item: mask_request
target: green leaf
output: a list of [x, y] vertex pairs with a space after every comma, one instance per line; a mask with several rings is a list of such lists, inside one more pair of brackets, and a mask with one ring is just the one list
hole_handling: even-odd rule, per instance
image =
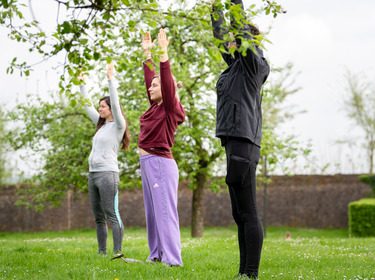
[[154, 68], [152, 64], [152, 62], [151, 64], [148, 60], [146, 63], [147, 67], [148, 66], [151, 71], [155, 69]]
[[75, 99], [71, 99], [70, 101], [70, 105], [71, 107], [75, 107], [77, 105], [77, 101]]
[[74, 76], [74, 71], [70, 68], [68, 68], [68, 73], [70, 76]]
[[6, 7], [6, 9], [9, 8], [9, 5], [7, 0], [1, 0], [1, 2], [5, 9]]
[[221, 53], [220, 52], [216, 52], [215, 57], [216, 61], [221, 61], [222, 59]]
[[78, 86], [79, 85], [81, 84], [81, 80], [77, 78], [72, 78], [71, 80], [73, 84]]
[[231, 55], [232, 54], [236, 51], [236, 48], [233, 46], [231, 46], [228, 51]]
[[153, 28], [157, 27], [158, 26], [158, 22], [154, 20], [150, 20], [152, 21], [147, 22], [147, 26], [148, 25]]
[[109, 20], [111, 16], [110, 17], [110, 13], [106, 12], [103, 14], [103, 19], [107, 21], [108, 20]]
[[96, 61], [100, 59], [101, 56], [100, 53], [96, 52], [95, 51], [93, 57], [94, 55], [94, 60], [96, 60]]
[[65, 21], [64, 22], [62, 25], [63, 29], [61, 31], [62, 34], [71, 33], [72, 29], [72, 28], [69, 22]]
[[92, 58], [93, 57], [89, 54], [91, 53], [85, 52], [84, 51], [83, 55], [87, 60], [91, 60]]
[[88, 39], [80, 39], [80, 44], [83, 45], [87, 45], [88, 41]]

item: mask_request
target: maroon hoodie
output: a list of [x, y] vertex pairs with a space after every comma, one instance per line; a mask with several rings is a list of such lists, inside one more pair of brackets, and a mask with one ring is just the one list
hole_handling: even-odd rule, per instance
[[[140, 117], [140, 133], [138, 143], [139, 147], [152, 154], [168, 158], [173, 158], [172, 154], [170, 150], [175, 141], [174, 134], [178, 125], [184, 122], [185, 118], [185, 113], [181, 104], [176, 97], [176, 91], [174, 81], [171, 72], [169, 60], [165, 62], [160, 62], [160, 72], [161, 90], [163, 102], [159, 105], [155, 102], [151, 100], [149, 89], [151, 85], [153, 77], [156, 75], [154, 67], [151, 59], [147, 59], [143, 64], [144, 74], [148, 97], [151, 107]], [[149, 65], [152, 65], [151, 70]]]

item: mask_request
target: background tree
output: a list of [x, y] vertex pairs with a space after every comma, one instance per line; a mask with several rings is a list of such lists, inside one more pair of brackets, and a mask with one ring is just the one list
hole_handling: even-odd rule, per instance
[[[94, 69], [98, 70], [98, 65], [115, 60], [116, 64], [124, 108], [132, 128], [132, 152], [124, 153], [124, 165], [122, 170], [126, 170], [123, 179], [129, 186], [139, 171], [139, 165], [135, 148], [138, 136], [139, 118], [148, 107], [141, 68], [143, 57], [140, 42], [142, 30], [151, 30], [155, 38], [155, 31], [163, 26], [173, 39], [169, 53], [172, 64], [172, 70], [177, 79], [184, 81], [185, 89], [181, 93], [181, 101], [186, 111], [187, 118], [185, 124], [179, 128], [176, 138], [176, 145], [173, 150], [183, 178], [189, 179], [193, 194], [192, 236], [201, 236], [203, 228], [203, 189], [211, 175], [215, 162], [224, 152], [219, 146], [218, 140], [214, 140], [214, 125], [215, 113], [214, 82], [223, 66], [220, 55], [216, 47], [219, 42], [213, 40], [210, 19], [211, 2], [196, 2], [193, 6], [185, 1], [172, 3], [153, 1], [107, 0], [95, 1], [73, 0], [59, 1], [55, 0], [58, 10], [56, 30], [49, 34], [45, 32], [36, 19], [29, 21], [24, 17], [24, 11], [19, 1], [11, 0], [3, 0], [0, 12], [0, 22], [11, 30], [10, 39], [31, 44], [30, 52], [38, 51], [44, 60], [64, 52], [66, 56], [63, 66], [64, 71], [60, 78], [60, 93], [65, 95], [70, 100], [71, 106], [75, 106], [79, 98], [74, 89], [74, 85], [79, 85], [77, 69], [81, 67], [87, 75]], [[19, 63], [15, 57], [7, 71], [12, 74], [18, 68], [21, 74], [29, 75], [32, 67], [24, 62]], [[263, 0], [266, 12], [275, 15], [283, 10], [276, 2]], [[242, 17], [236, 11], [237, 7], [231, 7], [227, 0], [225, 4], [228, 11], [233, 11], [234, 17]], [[256, 15], [259, 11], [253, 5], [248, 12], [250, 17]], [[158, 57], [158, 50], [154, 49], [153, 57]], [[45, 173], [40, 180], [46, 179]], [[258, 41], [258, 37], [250, 41]]]
[[306, 155], [311, 151], [307, 148], [304, 148], [296, 139], [296, 135], [287, 135], [279, 128], [281, 124], [286, 123], [303, 112], [298, 110], [295, 105], [287, 104], [288, 99], [291, 95], [295, 94], [302, 89], [294, 86], [295, 80], [299, 73], [293, 73], [293, 64], [289, 63], [282, 67], [272, 67], [270, 77], [263, 90], [262, 110], [263, 114], [262, 135], [262, 144], [260, 166], [259, 170], [261, 174], [265, 174], [264, 166], [267, 165], [267, 174], [272, 174], [275, 172], [288, 174], [293, 166], [290, 163], [300, 154]]
[[273, 67], [268, 82], [264, 85], [262, 107], [263, 118], [262, 131], [261, 154], [258, 171], [259, 174], [258, 179], [263, 186], [263, 216], [262, 220], [265, 236], [267, 227], [266, 211], [267, 207], [267, 186], [269, 182], [268, 176], [276, 172], [279, 173], [288, 174], [294, 166], [293, 161], [296, 161], [299, 156], [307, 157], [311, 151], [309, 145], [299, 143], [295, 135], [287, 135], [279, 129], [280, 125], [287, 122], [304, 111], [299, 111], [293, 106], [286, 103], [290, 96], [300, 91], [300, 89], [294, 85], [297, 74], [293, 74], [293, 65], [290, 63], [282, 67]]
[[371, 197], [375, 197], [375, 175], [373, 174], [364, 174], [359, 176], [360, 181], [361, 181], [367, 184], [371, 187], [372, 190]]
[[344, 107], [347, 113], [348, 117], [352, 119], [357, 126], [365, 133], [364, 146], [368, 153], [369, 173], [373, 175], [374, 169], [375, 136], [375, 92], [374, 83], [368, 80], [365, 76], [361, 76], [353, 74], [348, 71], [346, 75], [347, 85], [346, 92], [347, 90], [347, 95], [344, 101]]
[[[215, 109], [214, 76], [222, 66], [222, 62], [212, 58], [213, 52], [208, 53], [207, 49], [215, 49], [214, 44], [209, 40], [205, 41], [201, 40], [200, 47], [196, 45], [199, 38], [203, 36], [212, 37], [209, 31], [198, 28], [190, 21], [172, 18], [160, 25], [174, 38], [169, 51], [172, 67], [172, 71], [178, 80], [184, 81], [184, 88], [179, 94], [186, 113], [186, 121], [178, 130], [176, 137], [176, 144], [172, 150], [181, 171], [181, 178], [189, 181], [189, 187], [193, 189], [192, 236], [202, 236], [203, 230], [203, 194], [208, 180], [211, 176], [214, 164], [223, 152], [215, 135]], [[79, 137], [73, 143], [90, 147], [92, 130], [90, 122], [80, 129], [74, 128], [75, 134], [62, 130], [58, 119], [64, 118], [69, 111], [73, 110], [75, 118], [73, 122], [79, 122], [80, 117], [88, 121], [86, 114], [75, 107], [76, 100], [84, 102], [76, 92], [71, 92], [77, 97], [71, 103], [72, 107], [64, 106], [64, 100], [60, 99], [51, 104], [39, 99], [17, 107], [17, 110], [10, 115], [13, 121], [20, 121], [28, 123], [22, 131], [17, 131], [8, 135], [8, 139], [13, 139], [12, 146], [16, 149], [28, 147], [37, 153], [44, 154], [45, 164], [42, 173], [33, 178], [34, 181], [42, 184], [45, 191], [37, 195], [31, 195], [35, 198], [28, 203], [36, 204], [41, 208], [45, 202], [60, 203], [67, 188], [86, 192], [87, 160], [89, 149], [81, 153], [78, 161], [76, 155], [66, 154], [62, 157], [74, 159], [70, 167], [83, 176], [81, 177], [60, 170], [64, 176], [59, 176], [59, 181], [51, 181], [46, 178], [55, 178], [60, 167], [70, 165], [60, 163], [56, 164], [52, 159], [58, 160], [62, 159], [59, 152], [66, 148], [62, 139]], [[121, 169], [121, 181], [124, 187], [131, 187], [138, 183], [140, 187], [139, 156], [137, 150], [137, 143], [139, 131], [139, 118], [149, 107], [142, 69], [143, 53], [141, 49], [141, 38], [139, 30], [129, 34], [125, 32], [120, 35], [131, 39], [127, 41], [128, 51], [115, 56], [116, 67], [119, 71], [116, 76], [120, 83], [119, 93], [127, 116], [132, 138], [131, 150], [120, 154]], [[86, 72], [89, 80], [96, 76], [102, 77], [100, 67], [96, 67], [94, 71]], [[127, 59], [129, 51], [137, 55], [132, 64], [128, 65], [121, 62]], [[60, 142], [51, 143], [42, 148], [37, 144], [43, 141], [49, 142], [56, 139]], [[26, 190], [23, 200], [27, 195], [34, 194], [31, 190], [38, 191], [36, 187]], [[79, 145], [68, 147], [72, 151], [80, 151]], [[159, 55], [155, 49], [153, 57], [157, 59]], [[154, 39], [158, 31], [154, 29], [152, 33]], [[79, 179], [77, 186], [71, 185]], [[40, 105], [30, 107], [30, 103]], [[53, 184], [54, 189], [50, 188], [49, 184]], [[83, 66], [83, 70], [87, 70], [87, 66]], [[52, 165], [57, 168], [51, 170]], [[54, 195], [57, 191], [61, 195]], [[43, 131], [38, 130], [45, 126]], [[159, 67], [157, 62], [154, 67]], [[47, 134], [41, 133], [48, 130]], [[51, 139], [52, 134], [56, 136]], [[56, 149], [59, 144], [60, 148]]]
[[[49, 0], [56, 3], [56, 25], [52, 32], [45, 31], [45, 27], [40, 25], [31, 5], [33, 1], [11, 0], [1, 0], [0, 5], [0, 23], [10, 31], [9, 38], [16, 41], [26, 43], [30, 46], [29, 51], [39, 53], [43, 61], [60, 54], [65, 55], [65, 60], [62, 64], [64, 72], [61, 76], [60, 89], [70, 97], [72, 84], [80, 84], [75, 71], [79, 66], [84, 65], [89, 69], [93, 69], [97, 61], [112, 56], [122, 50], [128, 51], [127, 39], [128, 41], [132, 32], [138, 31], [142, 28], [160, 28], [160, 19], [167, 21], [173, 18], [189, 21], [198, 28], [210, 30], [210, 23], [209, 14], [211, 2], [198, 1], [194, 3], [187, 3], [190, 1], [179, 0], [172, 3], [167, 1], [146, 0], [142, 1], [126, 0]], [[21, 62], [15, 57], [6, 72], [11, 73], [18, 69], [21, 75], [29, 75], [33, 66], [25, 62]], [[263, 9], [267, 15], [271, 13], [275, 16], [284, 10], [275, 1], [263, 0], [264, 5]], [[128, 58], [121, 61], [121, 65], [125, 68], [137, 60], [138, 55], [128, 52]], [[123, 48], [114, 50], [114, 43], [122, 44]], [[252, 5], [251, 14], [256, 15], [259, 11]], [[225, 0], [226, 6], [230, 6], [230, 0]], [[237, 12], [233, 17], [242, 17]], [[27, 16], [28, 8], [32, 16]], [[204, 38], [196, 38], [197, 42]]]
[[[19, 189], [20, 199], [18, 204], [23, 204], [29, 206], [33, 206], [38, 210], [42, 210], [46, 205], [59, 206], [65, 197], [67, 190], [71, 189], [77, 191], [82, 191], [87, 190], [87, 177], [88, 165], [87, 158], [91, 149], [91, 139], [94, 133], [95, 129], [84, 110], [72, 107], [65, 101], [61, 98], [55, 97], [55, 100], [50, 102], [43, 100], [35, 95], [29, 95], [27, 100], [24, 104], [20, 104], [8, 114], [9, 121], [22, 122], [22, 126], [7, 132], [7, 138], [13, 150], [29, 149], [35, 154], [37, 154], [43, 163], [41, 170], [34, 176], [28, 180], [30, 187], [26, 189]], [[35, 163], [26, 161], [27, 165]]]
[[7, 159], [6, 157], [8, 153], [7, 152], [7, 143], [5, 137], [4, 137], [6, 132], [4, 116], [4, 112], [2, 108], [0, 106], [0, 186], [4, 184], [10, 176], [10, 172], [8, 168], [9, 164], [6, 164]]

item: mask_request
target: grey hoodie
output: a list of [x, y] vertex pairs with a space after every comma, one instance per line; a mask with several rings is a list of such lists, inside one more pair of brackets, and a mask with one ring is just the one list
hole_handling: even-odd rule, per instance
[[[107, 122], [98, 130], [93, 138], [93, 143], [91, 152], [89, 158], [89, 171], [93, 172], [112, 171], [119, 172], [118, 165], [118, 153], [123, 136], [127, 125], [120, 108], [118, 95], [113, 80], [108, 80], [111, 105], [111, 109], [114, 120]], [[91, 99], [86, 90], [85, 85], [81, 85], [80, 90], [84, 98], [88, 100], [90, 104], [86, 103], [85, 109], [89, 115], [91, 119], [96, 125], [99, 119], [99, 114], [93, 105]]]

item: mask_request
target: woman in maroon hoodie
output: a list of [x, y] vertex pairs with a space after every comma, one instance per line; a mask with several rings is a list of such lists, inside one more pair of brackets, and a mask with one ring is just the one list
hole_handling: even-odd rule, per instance
[[151, 49], [155, 44], [156, 40], [152, 41], [149, 31], [143, 36], [142, 47], [147, 57], [143, 64], [144, 74], [149, 101], [151, 106], [140, 118], [140, 126], [139, 144], [141, 172], [143, 188], [146, 218], [148, 239], [150, 254], [147, 260], [154, 261], [160, 261], [169, 265], [177, 265], [182, 266], [179, 223], [177, 208], [177, 194], [179, 179], [179, 173], [178, 168], [171, 152], [171, 148], [175, 142], [174, 134], [178, 125], [184, 122], [185, 113], [176, 93], [176, 84], [171, 72], [167, 49], [171, 38], [167, 38], [164, 30], [160, 29], [158, 36], [158, 43], [163, 52], [160, 57], [160, 74], [156, 75], [151, 56]]

